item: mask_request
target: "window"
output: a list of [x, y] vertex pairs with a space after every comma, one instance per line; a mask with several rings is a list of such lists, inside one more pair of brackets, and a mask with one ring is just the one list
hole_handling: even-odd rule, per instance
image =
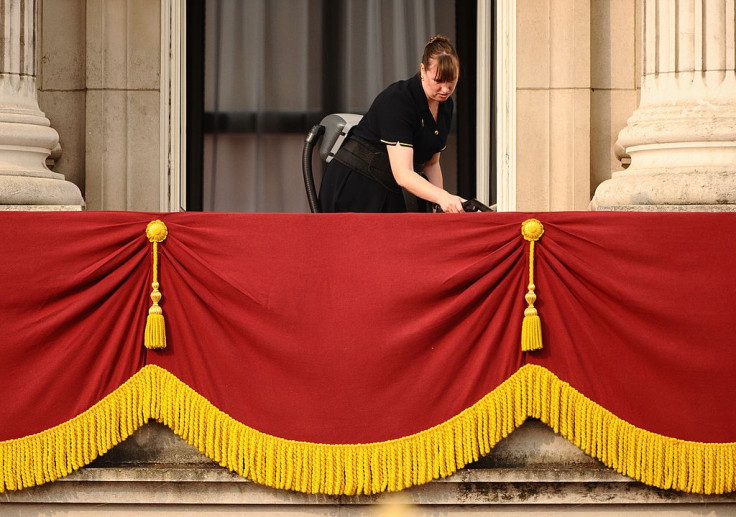
[[442, 32], [454, 41], [461, 59], [461, 76], [456, 95], [455, 128], [442, 159], [447, 187], [465, 197], [475, 197], [475, 3], [447, 0], [209, 0], [203, 3], [192, 0], [187, 3], [187, 210], [305, 212], [308, 206], [301, 174], [301, 153], [306, 132], [328, 114], [338, 112], [365, 113], [376, 94], [392, 82], [407, 78], [417, 70], [424, 44], [431, 35]]

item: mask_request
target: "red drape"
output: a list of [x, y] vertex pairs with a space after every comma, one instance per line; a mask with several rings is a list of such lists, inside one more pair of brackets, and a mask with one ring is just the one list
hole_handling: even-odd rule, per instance
[[[68, 421], [108, 395], [147, 363], [166, 369], [235, 420], [266, 434], [293, 440], [334, 444], [378, 442], [407, 436], [437, 426], [476, 403], [525, 364], [541, 365], [596, 403], [639, 428], [670, 437], [699, 442], [736, 442], [735, 354], [732, 335], [736, 215], [721, 214], [556, 213], [352, 215], [85, 213], [7, 213], [0, 216], [0, 394], [0, 441], [24, 437]], [[159, 276], [168, 347], [160, 352], [143, 348], [143, 329], [150, 300], [151, 249], [145, 235], [146, 224], [157, 217], [166, 223], [170, 235], [160, 246]], [[541, 220], [546, 232], [535, 248], [536, 306], [541, 317], [544, 349], [522, 354], [519, 342], [528, 278], [528, 243], [521, 237], [520, 224], [530, 216]]]

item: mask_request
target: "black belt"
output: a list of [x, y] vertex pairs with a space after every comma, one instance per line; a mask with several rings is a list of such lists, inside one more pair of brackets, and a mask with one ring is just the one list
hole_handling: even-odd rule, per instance
[[377, 182], [390, 191], [397, 193], [401, 191], [393, 176], [388, 155], [386, 151], [358, 137], [350, 136], [343, 144], [335, 155], [334, 159], [340, 163], [360, 173]]
[[[360, 173], [378, 183], [389, 191], [403, 194], [407, 211], [412, 212], [427, 212], [427, 203], [422, 199], [418, 198], [399, 186], [393, 175], [388, 154], [383, 146], [377, 146], [351, 134], [342, 145], [334, 157], [335, 160], [351, 169]], [[418, 164], [414, 164], [415, 172]], [[421, 170], [421, 163], [417, 169]]]

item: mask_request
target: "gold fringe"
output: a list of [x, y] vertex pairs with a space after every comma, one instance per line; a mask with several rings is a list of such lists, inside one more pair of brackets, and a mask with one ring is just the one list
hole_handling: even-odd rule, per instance
[[736, 443], [704, 443], [679, 440], [636, 428], [590, 400], [540, 365], [525, 365], [483, 399], [446, 422], [416, 434], [394, 440], [365, 444], [335, 445], [288, 440], [261, 433], [231, 418], [165, 369], [149, 364], [93, 407], [69, 421], [35, 435], [0, 443], [0, 491], [15, 490], [56, 480], [86, 465], [131, 434], [151, 418], [163, 423], [197, 449], [221, 465], [260, 484], [276, 488], [334, 495], [372, 494], [385, 491], [396, 491], [449, 475], [486, 454], [530, 416], [541, 420], [581, 449], [622, 474], [656, 487], [706, 494], [719, 494], [736, 490]]
[[150, 418], [150, 370], [143, 368], [113, 392], [86, 411], [68, 421], [39, 433], [20, 438], [0, 442], [0, 492], [30, 487], [59, 479], [88, 464], [111, 448], [127, 438]]

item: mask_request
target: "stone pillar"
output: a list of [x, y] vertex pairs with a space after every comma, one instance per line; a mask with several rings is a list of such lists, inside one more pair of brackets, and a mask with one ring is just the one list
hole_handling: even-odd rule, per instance
[[628, 125], [620, 132], [617, 144], [631, 160], [630, 166], [599, 186], [591, 203], [592, 210], [736, 210], [736, 30], [735, 0], [644, 0], [644, 57], [641, 99], [639, 107], [628, 120]]
[[64, 176], [50, 171], [46, 166], [46, 159], [59, 142], [58, 133], [50, 127], [50, 122], [39, 108], [35, 74], [35, 0], [0, 0], [0, 33], [2, 44], [0, 48], [0, 209], [23, 210], [45, 209], [52, 210], [80, 210], [83, 202], [79, 187], [64, 180]]

